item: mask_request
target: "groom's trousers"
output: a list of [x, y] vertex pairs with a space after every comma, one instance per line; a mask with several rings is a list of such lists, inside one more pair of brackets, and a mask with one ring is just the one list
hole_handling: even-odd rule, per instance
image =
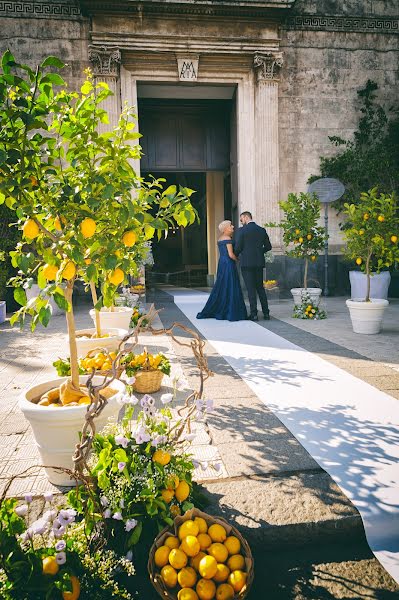
[[257, 315], [257, 296], [258, 294], [264, 316], [269, 316], [269, 308], [267, 298], [263, 284], [263, 267], [242, 267], [241, 272], [247, 289], [250, 307], [250, 316], [254, 316]]

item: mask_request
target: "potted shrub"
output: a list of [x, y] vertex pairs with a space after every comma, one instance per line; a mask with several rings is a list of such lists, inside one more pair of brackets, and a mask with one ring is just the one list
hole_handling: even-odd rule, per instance
[[308, 288], [308, 273], [309, 261], [315, 262], [320, 252], [323, 251], [326, 239], [326, 233], [325, 228], [318, 225], [320, 217], [320, 202], [315, 194], [302, 193], [298, 194], [290, 193], [287, 200], [279, 203], [284, 215], [280, 223], [268, 223], [264, 227], [280, 227], [283, 231], [283, 240], [287, 248], [286, 255], [304, 260], [304, 272], [303, 287], [291, 289], [295, 305], [301, 305], [303, 293], [308, 294], [313, 302], [317, 304], [322, 292], [321, 288]]
[[366, 288], [364, 297], [348, 299], [346, 303], [349, 309], [354, 333], [375, 334], [380, 332], [384, 312], [389, 303], [386, 299], [371, 297], [371, 281], [374, 274], [399, 262], [399, 229], [398, 206], [394, 194], [379, 194], [376, 187], [368, 192], [361, 194], [359, 202], [355, 205], [346, 203], [344, 212], [348, 217], [350, 225], [345, 229], [344, 234], [346, 242], [345, 254], [347, 258], [355, 261], [366, 277]]
[[[84, 379], [80, 379], [73, 305], [74, 282], [80, 279], [93, 290], [100, 284], [101, 294], [94, 307], [111, 306], [118, 287], [135, 268], [136, 246], [152, 237], [157, 230], [160, 236], [172, 222], [185, 226], [196, 218], [189, 199], [192, 190], [169, 188], [162, 192], [161, 185], [157, 180], [147, 184], [133, 171], [132, 160], [140, 155], [139, 147], [130, 143], [139, 136], [134, 131], [134, 112], [127, 107], [121, 115], [117, 126], [112, 132], [99, 134], [98, 125], [109, 120], [101, 105], [111, 93], [106, 83], [93, 84], [92, 75], [88, 73], [79, 93], [62, 91], [55, 93], [54, 86], [65, 85], [59, 74], [47, 72], [49, 68], [63, 68], [63, 63], [55, 57], [49, 57], [35, 70], [16, 62], [8, 50], [2, 58], [2, 73], [0, 77], [0, 201], [15, 211], [24, 238], [11, 253], [13, 266], [19, 270], [12, 282], [15, 288], [14, 297], [21, 306], [10, 321], [22, 325], [29, 316], [32, 331], [40, 323], [46, 327], [51, 317], [50, 296], [66, 313], [70, 354], [71, 376], [65, 381], [49, 381], [34, 392], [40, 395], [35, 398], [29, 390], [20, 406], [30, 418], [29, 404], [44, 400], [35, 412], [35, 434], [43, 414], [43, 428], [48, 430], [47, 414], [58, 412], [58, 420], [69, 411], [80, 412], [83, 421], [88, 395]], [[37, 277], [42, 293], [28, 302], [25, 289], [29, 286], [33, 277]], [[107, 399], [115, 414], [118, 410], [115, 394]], [[59, 404], [63, 406], [62, 413], [53, 409]], [[76, 440], [78, 442], [78, 430], [74, 424]]]

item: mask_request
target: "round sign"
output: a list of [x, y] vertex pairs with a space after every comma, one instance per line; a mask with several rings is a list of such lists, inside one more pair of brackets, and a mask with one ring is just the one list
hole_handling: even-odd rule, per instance
[[328, 203], [332, 202], [341, 198], [345, 191], [345, 187], [339, 180], [332, 178], [321, 178], [311, 183], [308, 188], [308, 193], [312, 194], [316, 194], [319, 199], [321, 203]]

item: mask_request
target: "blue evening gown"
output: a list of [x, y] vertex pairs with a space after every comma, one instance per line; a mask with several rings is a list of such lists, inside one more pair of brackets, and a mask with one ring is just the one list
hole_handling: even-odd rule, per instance
[[214, 318], [221, 320], [236, 321], [247, 319], [247, 310], [244, 301], [237, 269], [236, 262], [228, 256], [227, 244], [232, 242], [229, 240], [218, 241], [219, 259], [216, 282], [213, 288], [206, 304], [201, 312], [197, 314], [197, 319]]

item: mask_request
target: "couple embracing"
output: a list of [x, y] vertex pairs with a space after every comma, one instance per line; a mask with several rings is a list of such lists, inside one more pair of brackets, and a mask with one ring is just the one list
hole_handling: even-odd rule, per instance
[[[221, 320], [237, 321], [248, 319], [254, 321], [258, 321], [257, 300], [258, 295], [265, 320], [270, 320], [268, 303], [263, 284], [263, 269], [265, 265], [264, 253], [272, 249], [266, 230], [255, 223], [250, 212], [246, 211], [240, 214], [240, 221], [243, 227], [238, 230], [233, 241], [234, 227], [231, 222], [226, 220], [218, 225], [220, 236], [218, 241], [219, 259], [216, 282], [206, 304], [201, 312], [197, 314], [197, 319], [214, 318]], [[250, 313], [248, 317], [241, 287], [237, 267], [238, 259], [240, 263], [241, 272], [247, 289], [250, 307]]]

